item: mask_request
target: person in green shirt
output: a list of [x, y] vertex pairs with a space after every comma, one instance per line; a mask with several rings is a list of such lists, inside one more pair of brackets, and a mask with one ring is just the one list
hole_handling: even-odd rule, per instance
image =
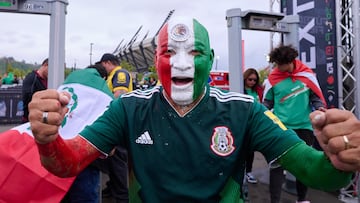
[[207, 82], [214, 58], [214, 53], [210, 46], [209, 36], [206, 28], [195, 19], [172, 17], [160, 30], [157, 40], [155, 63], [161, 85], [148, 90], [137, 90], [124, 94], [112, 101], [107, 110], [95, 121], [71, 139], [63, 140], [58, 132], [70, 98], [67, 93], [49, 89], [35, 94], [30, 104], [30, 124], [39, 152], [42, 164], [47, 170], [60, 177], [75, 176], [91, 162], [99, 157], [106, 158], [116, 146], [127, 148], [132, 165], [130, 175], [129, 198], [131, 202], [243, 202], [242, 187], [247, 153], [254, 150], [261, 152], [269, 163], [279, 164], [292, 173], [308, 186], [323, 190], [335, 190], [349, 183], [353, 170], [346, 172], [336, 169], [323, 153], [308, 146], [291, 130], [287, 129], [275, 115], [248, 95], [232, 92], [225, 92], [209, 86]]
[[[300, 61], [295, 58], [298, 56], [298, 51], [290, 45], [281, 45], [270, 52], [270, 62], [275, 63], [275, 67], [265, 82], [264, 100], [263, 104], [274, 113], [287, 128], [294, 130], [299, 137], [306, 142], [307, 145], [312, 146], [315, 140], [309, 116], [313, 108], [316, 109], [320, 109], [325, 108], [326, 104], [316, 77], [312, 70]], [[270, 169], [270, 182], [269, 186], [271, 201], [271, 203], [276, 203], [280, 202], [281, 190], [284, 179], [284, 171], [282, 167], [274, 167]], [[306, 200], [307, 186], [297, 179], [296, 182], [296, 186], [298, 202], [310, 202]]]
[[[256, 69], [250, 68], [249, 68], [244, 71], [243, 75], [244, 85], [244, 93], [252, 96], [256, 102], [261, 102], [262, 100], [263, 92], [263, 88], [261, 84], [260, 85], [259, 75]], [[254, 152], [249, 152], [246, 161], [246, 173], [245, 177], [248, 183], [257, 183], [257, 180], [251, 172], [252, 172], [252, 168], [254, 157]]]
[[13, 84], [14, 76], [12, 72], [6, 72], [3, 77], [2, 82], [2, 84], [7, 84], [5, 85]]

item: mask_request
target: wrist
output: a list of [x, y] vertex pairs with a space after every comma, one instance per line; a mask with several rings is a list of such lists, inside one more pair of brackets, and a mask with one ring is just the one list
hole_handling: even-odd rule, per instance
[[38, 148], [39, 152], [40, 155], [45, 156], [47, 157], [55, 154], [57, 150], [56, 150], [58, 146], [64, 144], [64, 142], [60, 135], [58, 134], [57, 134], [53, 136], [57, 136], [56, 139], [50, 142], [44, 143], [45, 142], [41, 142], [35, 139], [35, 142]]
[[51, 135], [47, 135], [46, 138], [42, 139], [40, 139], [36, 136], [34, 136], [34, 141], [35, 139], [36, 144], [44, 145], [52, 142], [56, 140], [59, 134], [60, 133], [58, 133]]

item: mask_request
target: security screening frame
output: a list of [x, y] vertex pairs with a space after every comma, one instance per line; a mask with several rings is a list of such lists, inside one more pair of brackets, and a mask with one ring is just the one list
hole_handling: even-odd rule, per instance
[[66, 7], [68, 4], [68, 0], [0, 0], [0, 12], [19, 13], [50, 15], [50, 26], [49, 57], [48, 86], [50, 88], [56, 88], [63, 83], [64, 79], [65, 59], [65, 21]]
[[[243, 93], [244, 86], [243, 82], [242, 63], [242, 48], [241, 46], [242, 38], [241, 29], [283, 33], [282, 34], [282, 39], [285, 44], [292, 44], [295, 48], [299, 49], [299, 25], [300, 19], [298, 15], [285, 15], [278, 13], [258, 11], [252, 10], [242, 11], [238, 8], [227, 10], [226, 17], [228, 30], [229, 62], [229, 75], [230, 91]], [[295, 185], [295, 178], [291, 173], [287, 172], [286, 175], [286, 179], [284, 189], [285, 190], [293, 194], [296, 192], [294, 185]]]
[[242, 57], [242, 49], [241, 45], [242, 39], [242, 35], [241, 33], [242, 29], [249, 30], [254, 30], [272, 32], [279, 32], [283, 34], [284, 44], [291, 44], [298, 49], [299, 43], [299, 15], [290, 15], [286, 16], [282, 14], [278, 13], [260, 11], [250, 10], [243, 11], [239, 8], [234, 8], [226, 11], [226, 16], [228, 31], [228, 39], [229, 71], [229, 75], [230, 91], [239, 92], [243, 93], [243, 88]]

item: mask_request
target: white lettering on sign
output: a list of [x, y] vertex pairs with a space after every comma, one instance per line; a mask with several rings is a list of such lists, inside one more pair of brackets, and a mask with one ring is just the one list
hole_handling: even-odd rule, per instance
[[[299, 29], [299, 42], [303, 39], [307, 41], [313, 45], [312, 47], [311, 45], [309, 50], [304, 50], [304, 51], [300, 53], [300, 60], [313, 69], [317, 68], [316, 67], [316, 52], [315, 45], [316, 41], [314, 35], [311, 34], [310, 31], [315, 25], [315, 18], [312, 18], [306, 25], [305, 27]], [[298, 4], [298, 0], [293, 0], [293, 10], [294, 14], [296, 14], [310, 10], [314, 9], [315, 5], [314, 1], [309, 2], [299, 5]]]

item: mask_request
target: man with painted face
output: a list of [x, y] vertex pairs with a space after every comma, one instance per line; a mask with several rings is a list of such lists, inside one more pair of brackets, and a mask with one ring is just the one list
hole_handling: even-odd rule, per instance
[[69, 100], [67, 93], [48, 90], [37, 93], [30, 104], [30, 118], [31, 126], [39, 151], [43, 166], [56, 175], [63, 177], [74, 176], [97, 157], [106, 157], [116, 145], [126, 147], [133, 165], [129, 185], [130, 202], [243, 202], [241, 188], [247, 151], [260, 151], [268, 162], [281, 165], [308, 185], [317, 189], [334, 190], [347, 184], [351, 178], [351, 173], [337, 170], [323, 154], [306, 145], [293, 131], [288, 129], [268, 110], [249, 96], [233, 92], [227, 93], [208, 86], [207, 81], [212, 64], [214, 55], [209, 43], [208, 32], [197, 20], [176, 18], [170, 20], [161, 30], [159, 34], [155, 60], [158, 73], [162, 85], [145, 91], [137, 90], [123, 95], [111, 103], [107, 111], [96, 120], [92, 125], [88, 126], [73, 139], [64, 141], [58, 134], [58, 129], [66, 109], [66, 105]]

